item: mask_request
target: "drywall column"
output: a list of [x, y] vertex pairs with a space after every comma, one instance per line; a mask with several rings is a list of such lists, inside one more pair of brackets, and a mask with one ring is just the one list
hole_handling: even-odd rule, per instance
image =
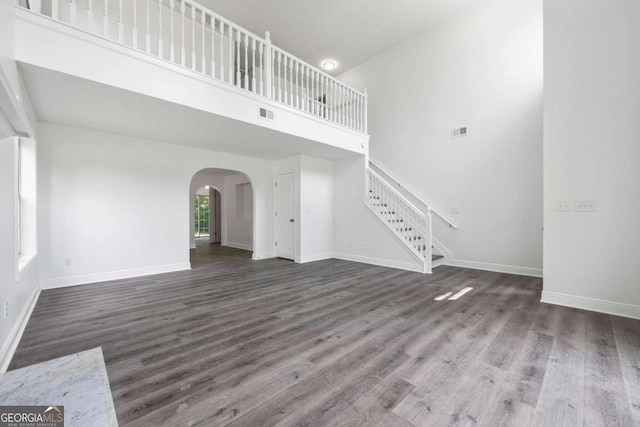
[[222, 225], [223, 230], [222, 237], [222, 245], [245, 250], [253, 250], [253, 237], [254, 233], [253, 226], [253, 190], [252, 185], [247, 176], [243, 174], [235, 174], [224, 177], [224, 191], [222, 197], [223, 220]]
[[[596, 0], [564, 1], [544, 0], [545, 61], [544, 134], [544, 280], [543, 301], [627, 316], [640, 318], [640, 296], [638, 279], [640, 275], [640, 223], [637, 218], [640, 207], [640, 145], [637, 138], [640, 133], [640, 50], [640, 3], [636, 0]], [[576, 201], [595, 201], [595, 212], [576, 212]], [[570, 205], [570, 212], [559, 212], [558, 202]]]
[[296, 234], [294, 256], [295, 261], [301, 263], [331, 258], [333, 254], [333, 161], [305, 155], [300, 155], [279, 160], [274, 163], [274, 182], [279, 174], [294, 173], [295, 189], [295, 210]]
[[302, 155], [300, 159], [299, 185], [300, 211], [298, 216], [300, 220], [300, 250], [297, 261], [302, 262], [308, 262], [331, 258], [333, 254], [333, 161]]

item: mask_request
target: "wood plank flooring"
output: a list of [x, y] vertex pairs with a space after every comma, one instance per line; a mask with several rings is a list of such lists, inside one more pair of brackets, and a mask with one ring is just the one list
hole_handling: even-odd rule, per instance
[[[441, 266], [430, 276], [332, 259], [303, 265], [279, 259], [251, 261], [248, 252], [204, 244], [192, 253], [193, 271], [43, 291], [10, 367], [14, 369], [98, 346], [103, 349], [120, 426], [275, 426], [438, 426], [452, 425], [569, 426], [574, 425], [619, 426], [640, 425], [640, 322], [616, 317], [539, 303], [541, 279]], [[467, 286], [474, 289], [455, 300], [448, 299]]]

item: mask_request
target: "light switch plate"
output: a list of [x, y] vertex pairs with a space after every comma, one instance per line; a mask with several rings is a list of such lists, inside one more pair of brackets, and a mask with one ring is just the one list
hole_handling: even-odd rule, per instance
[[576, 213], [577, 212], [596, 212], [597, 210], [597, 205], [596, 201], [592, 200], [579, 200], [581, 201], [576, 201], [575, 206]]
[[556, 212], [572, 212], [572, 202], [570, 201], [557, 201], [556, 204]]

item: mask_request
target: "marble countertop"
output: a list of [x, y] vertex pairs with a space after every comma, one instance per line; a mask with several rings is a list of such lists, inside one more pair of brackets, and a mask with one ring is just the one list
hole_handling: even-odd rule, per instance
[[0, 376], [0, 405], [27, 405], [31, 406], [48, 405], [64, 406], [65, 418], [65, 426], [84, 427], [118, 426], [107, 373], [101, 347], [89, 350], [8, 372]]

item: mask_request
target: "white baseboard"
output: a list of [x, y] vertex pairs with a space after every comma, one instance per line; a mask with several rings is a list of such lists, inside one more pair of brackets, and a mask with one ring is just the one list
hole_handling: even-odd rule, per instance
[[31, 295], [29, 300], [21, 312], [15, 324], [5, 342], [0, 350], [0, 374], [6, 372], [23, 334], [40, 294], [40, 287], [38, 286]]
[[321, 254], [317, 254], [302, 256], [297, 259], [296, 258], [296, 262], [303, 263], [313, 262], [323, 260], [334, 258], [334, 257], [333, 253], [325, 253]]
[[179, 271], [190, 270], [191, 266], [190, 262], [182, 263], [140, 268], [85, 275], [65, 277], [40, 281], [40, 285], [41, 289], [50, 289], [66, 287], [86, 284], [138, 277]]
[[252, 258], [254, 260], [267, 259], [276, 257], [274, 253], [263, 252], [261, 253], [255, 253], [254, 251]]
[[523, 267], [488, 263], [471, 261], [452, 259], [446, 261], [446, 265], [457, 267], [475, 269], [495, 272], [519, 275], [543, 278], [543, 270], [535, 268]]
[[[378, 215], [373, 209], [372, 207], [365, 203], [366, 209], [388, 233], [390, 233], [399, 244], [401, 248], [414, 258], [417, 262], [422, 263], [423, 261], [422, 257], [413, 250], [412, 250], [408, 244], [408, 242], [401, 237], [381, 218]], [[375, 263], [373, 264], [380, 265]], [[422, 268], [419, 270], [422, 271]]]
[[342, 253], [336, 253], [332, 256], [338, 259], [369, 264], [417, 272], [422, 272], [422, 265], [415, 263], [410, 263], [406, 262], [375, 258], [358, 255]]
[[640, 319], [640, 306], [633, 305], [604, 300], [602, 300], [547, 291], [542, 292], [541, 302], [591, 311], [636, 319]]
[[253, 249], [252, 245], [248, 245], [244, 244], [229, 242], [222, 242], [220, 246], [224, 246], [243, 250], [249, 251], [253, 251]]

